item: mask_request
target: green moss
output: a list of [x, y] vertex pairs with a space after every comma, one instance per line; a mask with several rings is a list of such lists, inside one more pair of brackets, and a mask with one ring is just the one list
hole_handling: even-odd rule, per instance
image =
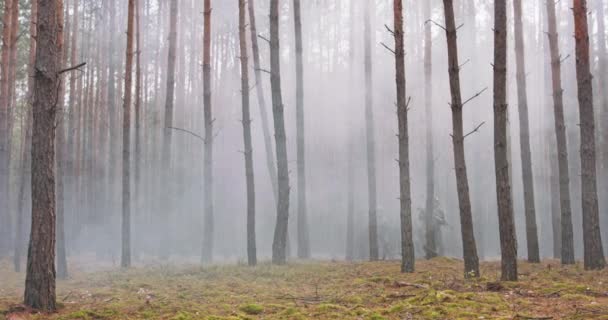
[[245, 313], [251, 315], [256, 315], [261, 314], [264, 310], [264, 309], [261, 305], [255, 304], [248, 304], [240, 307], [240, 310]]

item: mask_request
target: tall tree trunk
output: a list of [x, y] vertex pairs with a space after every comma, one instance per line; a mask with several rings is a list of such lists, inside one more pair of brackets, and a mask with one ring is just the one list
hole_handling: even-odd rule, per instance
[[513, 211], [512, 193], [511, 189], [508, 138], [508, 111], [506, 78], [507, 72], [507, 19], [506, 0], [495, 0], [494, 5], [495, 24], [494, 29], [494, 127], [494, 142], [496, 185], [497, 194], [499, 227], [501, 250], [501, 266], [502, 272], [501, 279], [505, 281], [516, 281], [518, 277], [517, 270], [517, 249]]
[[245, 170], [247, 190], [247, 247], [248, 263], [251, 267], [257, 264], [255, 224], [255, 190], [253, 164], [253, 156], [251, 130], [250, 99], [249, 90], [249, 77], [246, 32], [246, 0], [239, 0], [239, 35], [240, 51], [241, 73], [242, 116], [244, 144]]
[[258, 42], [258, 36], [256, 27], [255, 8], [254, 0], [248, 0], [249, 25], [251, 36], [254, 72], [255, 77], [258, 102], [260, 113], [262, 130], [263, 134], [266, 157], [266, 164], [270, 179], [274, 198], [276, 203], [278, 193], [277, 180], [277, 171], [273, 158], [273, 147], [272, 143], [267, 110], [267, 106], [264, 94], [264, 89], [260, 63], [260, 56]]
[[373, 9], [369, 1], [365, 1], [364, 26], [364, 58], [365, 80], [365, 111], [366, 133], [367, 162], [369, 215], [368, 216], [369, 247], [370, 261], [378, 260], [379, 256], [378, 247], [377, 212], [376, 170], [375, 165], [375, 143], [374, 130], [375, 132], [373, 106], [372, 51], [371, 47], [372, 43], [371, 16]]
[[[347, 141], [348, 145], [347, 158], [347, 213], [346, 230], [346, 252], [345, 257], [347, 261], [352, 261], [355, 257], [355, 211], [354, 177], [355, 172], [353, 155], [354, 157], [354, 145], [352, 137], [348, 137]], [[351, 27], [349, 37], [349, 54], [350, 80], [349, 85], [352, 90], [354, 88], [353, 79], [354, 79], [355, 61], [355, 40], [356, 34], [353, 27]], [[351, 1], [349, 5], [350, 13], [350, 20], [351, 26], [355, 25], [356, 21], [355, 12], [355, 2]], [[349, 111], [346, 115], [351, 119], [353, 119]], [[347, 101], [352, 102], [352, 97]]]
[[[172, 132], [171, 128], [173, 124], [174, 104], [175, 80], [176, 47], [177, 43], [177, 26], [178, 4], [178, 0], [171, 0], [170, 5], [168, 59], [167, 65], [165, 106], [163, 134], [163, 145], [161, 157], [161, 166], [163, 174], [163, 179], [159, 182], [168, 186], [171, 186], [170, 182], [172, 178], [171, 173]], [[169, 235], [164, 235], [165, 243], [161, 243], [161, 255], [166, 259], [169, 255], [166, 241], [169, 241]], [[163, 220], [164, 224], [168, 222], [171, 208], [169, 204], [165, 202], [164, 207]], [[159, 188], [160, 193], [163, 188]]]
[[63, 0], [52, 0], [39, 2], [37, 21], [37, 38], [38, 46], [36, 54], [34, 86], [33, 121], [32, 156], [32, 220], [25, 287], [24, 304], [32, 308], [47, 311], [54, 311], [56, 307], [55, 280], [55, 186], [54, 164], [55, 148], [55, 128], [57, 112], [58, 88], [61, 82], [60, 75], [61, 66], [63, 27]]
[[596, 175], [595, 118], [593, 104], [592, 76], [590, 71], [589, 50], [589, 37], [587, 21], [587, 5], [586, 0], [573, 0], [573, 7], [575, 30], [576, 73], [577, 77], [579, 110], [580, 116], [580, 133], [581, 145], [580, 149], [583, 223], [584, 257], [584, 266], [586, 270], [595, 269], [603, 269], [606, 263], [604, 257], [600, 232]]
[[142, 190], [141, 181], [142, 153], [142, 83], [141, 60], [142, 51], [140, 27], [141, 27], [141, 0], [136, 0], [135, 7], [135, 22], [136, 44], [136, 63], [135, 72], [136, 76], [135, 89], [135, 101], [134, 105], [135, 109], [135, 135], [134, 178], [134, 194], [136, 215], [141, 209], [141, 203], [142, 199], [141, 188]]
[[287, 255], [287, 243], [289, 208], [289, 195], [290, 191], [286, 139], [286, 135], [281, 85], [280, 56], [279, 17], [279, 0], [270, 0], [270, 42], [271, 82], [272, 100], [274, 121], [278, 186], [277, 216], [273, 242], [272, 257], [273, 264], [285, 264]]
[[123, 115], [122, 176], [122, 244], [121, 267], [126, 268], [131, 266], [131, 194], [130, 185], [131, 181], [130, 176], [130, 139], [131, 133], [130, 129], [131, 123], [132, 79], [133, 60], [134, 50], [134, 42], [133, 38], [134, 30], [135, 0], [129, 0], [128, 5], [126, 58], [125, 71]]
[[[119, 135], [118, 114], [118, 108], [116, 105], [116, 68], [114, 55], [116, 50], [116, 46], [114, 40], [116, 24], [116, 0], [109, 0], [109, 25], [108, 68], [109, 72], [108, 81], [108, 97], [107, 103], [109, 122], [109, 140], [108, 159], [109, 163], [108, 168], [108, 175], [107, 177], [108, 187], [107, 191], [108, 201], [107, 205], [110, 213], [118, 208], [116, 208], [115, 200], [118, 195], [115, 186], [117, 171], [116, 173]], [[110, 217], [103, 217], [106, 222]]]
[[34, 87], [34, 67], [36, 55], [36, 23], [38, 12], [38, 0], [30, 0], [30, 20], [29, 29], [30, 35], [28, 59], [28, 64], [27, 93], [26, 97], [27, 107], [26, 112], [24, 148], [24, 156], [21, 163], [19, 183], [19, 191], [17, 209], [16, 235], [14, 242], [14, 252], [13, 259], [15, 272], [21, 272], [21, 259], [23, 255], [23, 250], [25, 246], [25, 222], [26, 214], [25, 209], [26, 193], [26, 189], [31, 183], [31, 176], [28, 176], [27, 168], [31, 167], [32, 122], [32, 112], [31, 107], [33, 103]]
[[461, 232], [463, 248], [463, 255], [465, 268], [464, 273], [465, 277], [479, 277], [479, 262], [476, 245], [473, 223], [470, 197], [464, 146], [463, 117], [463, 104], [461, 95], [460, 74], [460, 68], [458, 55], [457, 30], [455, 22], [453, 0], [444, 0], [444, 12], [445, 16], [449, 71], [449, 79], [450, 85], [453, 133], [452, 137], [453, 143], [454, 159], [460, 214]]
[[555, 4], [553, 1], [546, 1], [548, 20], [548, 35], [551, 58], [552, 82], [555, 126], [555, 130], [557, 145], [557, 157], [559, 177], [559, 185], [561, 232], [561, 260], [562, 264], [571, 264], [575, 263], [574, 250], [572, 215], [570, 193], [570, 186], [568, 153], [564, 115], [563, 90], [561, 84], [561, 57], [558, 45], [559, 45]]
[[204, 115], [205, 132], [204, 151], [204, 166], [203, 170], [204, 180], [204, 206], [205, 204], [203, 237], [202, 260], [203, 263], [209, 263], [213, 260], [214, 235], [213, 174], [213, 141], [214, 139], [213, 126], [214, 119], [212, 114], [211, 95], [211, 4], [211, 0], [205, 0], [204, 5], [204, 28], [203, 51], [203, 93]]
[[524, 197], [528, 262], [539, 263], [540, 259], [535, 205], [533, 172], [530, 145], [529, 121], [527, 93], [524, 40], [523, 36], [522, 7], [521, 0], [513, 0], [514, 12], [514, 32], [515, 38], [516, 70], [518, 101], [520, 136], [523, 186]]
[[[600, 153], [599, 157], [600, 159], [600, 175], [598, 185], [600, 195], [608, 195], [608, 96], [602, 93], [599, 100], [600, 104], [599, 109], [599, 137], [600, 137], [598, 149]], [[598, 84], [602, 92], [608, 89], [608, 50], [606, 46], [606, 38], [605, 13], [604, 0], [596, 0], [597, 21], [598, 57], [598, 65], [599, 79]], [[608, 196], [599, 197], [599, 208], [605, 208], [608, 204]], [[608, 228], [608, 214], [604, 214], [603, 224], [601, 226], [605, 233]], [[604, 246], [608, 245], [608, 239], [604, 238]]]
[[297, 152], [298, 200], [297, 215], [298, 245], [297, 254], [299, 258], [310, 258], [309, 232], [308, 227], [307, 210], [305, 156], [305, 130], [304, 107], [304, 87], [303, 64], [302, 28], [301, 9], [300, 0], [293, 0], [294, 19], [295, 31], [296, 63], [296, 130]]
[[[79, 146], [80, 136], [83, 128], [80, 122], [81, 110], [75, 110], [80, 106], [76, 100], [80, 98], [77, 94], [76, 90], [77, 86], [77, 80], [81, 75], [77, 73], [70, 74], [68, 112], [69, 117], [68, 126], [66, 162], [66, 183], [68, 187], [68, 192], [70, 201], [68, 201], [68, 211], [73, 213], [73, 216], [77, 216], [76, 214], [77, 202], [81, 194], [81, 190], [77, 187], [76, 182], [79, 177], [77, 174], [79, 152], [75, 146]], [[67, 42], [71, 40], [70, 49], [70, 60], [71, 64], [76, 64], [78, 51], [79, 23], [79, 0], [73, 0], [73, 10], [71, 38], [66, 39]]]
[[5, 0], [4, 5], [2, 43], [0, 58], [0, 257], [9, 251], [7, 246], [10, 242], [10, 227], [11, 223], [10, 204], [10, 156], [11, 140], [10, 123], [11, 119], [9, 89], [10, 67], [11, 31], [11, 19], [13, 0]]
[[402, 0], [394, 0], [394, 30], [396, 74], [397, 114], [398, 115], [399, 141], [399, 173], [400, 195], [400, 216], [401, 238], [401, 254], [402, 258], [401, 267], [401, 272], [414, 272], [414, 267], [415, 261], [412, 230], [411, 207], [411, 193], [410, 172], [409, 149], [408, 118], [408, 106], [406, 90], [405, 65], [405, 57], [403, 23], [403, 9]]

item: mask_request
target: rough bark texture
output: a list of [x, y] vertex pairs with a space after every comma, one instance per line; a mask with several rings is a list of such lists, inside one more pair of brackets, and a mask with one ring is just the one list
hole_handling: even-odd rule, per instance
[[293, 0], [295, 36], [296, 58], [296, 130], [297, 152], [297, 170], [298, 184], [297, 188], [298, 192], [297, 222], [298, 238], [297, 254], [299, 258], [309, 258], [310, 254], [309, 235], [307, 213], [305, 150], [305, 130], [304, 107], [304, 82], [302, 32], [301, 9], [300, 0]]
[[460, 68], [458, 55], [457, 30], [455, 23], [453, 0], [443, 0], [444, 6], [445, 24], [447, 41], [450, 88], [453, 132], [452, 136], [457, 190], [459, 205], [464, 264], [465, 268], [464, 273], [465, 277], [479, 277], [479, 262], [477, 251], [473, 224], [471, 204], [469, 192], [469, 187], [465, 157], [463, 123], [463, 106], [461, 93], [460, 76]]
[[372, 63], [372, 51], [371, 47], [372, 43], [371, 18], [372, 10], [374, 10], [370, 5], [370, 1], [365, 1], [364, 18], [364, 58], [365, 80], [365, 108], [367, 163], [368, 195], [368, 203], [369, 207], [368, 218], [369, 248], [369, 259], [372, 261], [378, 260], [379, 256], [378, 247], [377, 216], [377, 202], [376, 179], [375, 156], [375, 149], [373, 100]]
[[202, 255], [202, 263], [211, 263], [213, 256], [214, 225], [213, 186], [213, 139], [214, 141], [212, 108], [211, 101], [211, 9], [211, 0], [205, 0], [204, 5], [204, 26], [203, 49], [203, 93], [204, 115], [205, 132], [204, 151], [204, 166], [203, 170], [204, 180], [204, 207], [205, 205]]
[[4, 26], [2, 34], [2, 44], [0, 56], [0, 256], [4, 255], [7, 251], [10, 240], [9, 226], [11, 225], [9, 207], [10, 198], [9, 194], [10, 184], [10, 118], [9, 80], [10, 74], [10, 48], [11, 30], [10, 25], [12, 10], [13, 0], [4, 0], [4, 12], [2, 21]]
[[540, 259], [538, 235], [536, 217], [534, 190], [534, 176], [531, 156], [528, 107], [525, 60], [524, 55], [525, 51], [524, 43], [522, 15], [522, 5], [521, 0], [513, 0], [514, 12], [514, 30], [515, 42], [516, 64], [516, 76], [518, 99], [518, 104], [520, 131], [520, 144], [521, 150], [522, 172], [524, 198], [526, 229], [527, 250], [529, 262], [539, 263]]
[[393, 32], [395, 41], [396, 85], [398, 126], [399, 130], [398, 136], [399, 144], [399, 167], [400, 201], [401, 257], [401, 272], [414, 272], [415, 259], [412, 232], [411, 203], [411, 191], [410, 172], [409, 149], [408, 116], [408, 107], [406, 91], [405, 64], [404, 36], [403, 27], [403, 6], [401, 0], [393, 0], [394, 26]]
[[261, 72], [259, 48], [258, 43], [258, 36], [256, 26], [255, 7], [254, 0], [247, 0], [249, 17], [249, 26], [250, 30], [254, 72], [256, 83], [256, 90], [260, 112], [262, 130], [264, 139], [266, 165], [269, 175], [275, 201], [277, 200], [278, 191], [277, 182], [277, 171], [274, 161], [274, 155], [268, 115], [266, 102], [264, 92], [263, 80]]
[[508, 123], [507, 85], [507, 19], [506, 0], [495, 0], [494, 5], [495, 24], [494, 29], [494, 98], [494, 142], [495, 164], [496, 184], [501, 252], [501, 268], [502, 272], [501, 279], [505, 281], [517, 281], [517, 247], [513, 214], [513, 207], [511, 187], [507, 129]]
[[250, 99], [249, 90], [249, 75], [247, 49], [246, 30], [246, 0], [239, 0], [239, 35], [240, 51], [241, 73], [242, 118], [244, 145], [245, 169], [247, 192], [247, 249], [248, 263], [251, 267], [257, 264], [255, 224], [255, 189], [253, 165], [253, 155], [251, 131]]
[[131, 266], [131, 215], [130, 160], [131, 112], [132, 90], [132, 77], [134, 46], [134, 39], [133, 41], [134, 29], [135, 0], [128, 0], [127, 36], [126, 55], [123, 112], [123, 129], [122, 162], [122, 236], [121, 267], [126, 268]]
[[571, 264], [575, 263], [574, 250], [572, 215], [570, 193], [570, 186], [568, 153], [564, 115], [563, 91], [561, 82], [561, 57], [558, 46], [559, 44], [556, 17], [556, 10], [554, 1], [546, 1], [548, 21], [548, 34], [551, 58], [551, 64], [555, 130], [557, 145], [557, 160], [559, 180], [559, 194], [561, 229], [561, 251], [560, 255], [562, 264]]
[[287, 153], [285, 124], [284, 115], [284, 108], [282, 99], [280, 65], [279, 18], [279, 0], [270, 0], [270, 39], [271, 85], [275, 135], [278, 185], [277, 217], [273, 243], [272, 260], [274, 264], [286, 264], [286, 255], [289, 209], [289, 195], [290, 191]]
[[[168, 182], [171, 177], [171, 163], [172, 141], [172, 131], [170, 128], [173, 124], [174, 105], [175, 79], [176, 46], [177, 42], [177, 26], [178, 4], [178, 0], [171, 0], [170, 4], [169, 33], [168, 58], [166, 77], [166, 91], [164, 116], [163, 143], [161, 159], [161, 167], [163, 178], [160, 183]], [[169, 218], [171, 209], [166, 202], [163, 206], [165, 211], [162, 218], [167, 222]], [[161, 250], [161, 254], [164, 258], [168, 258], [168, 249], [164, 247]], [[163, 235], [165, 240], [169, 240], [169, 235]]]
[[32, 178], [32, 219], [24, 298], [24, 303], [31, 308], [47, 311], [54, 311], [56, 307], [55, 280], [55, 182], [54, 167], [55, 145], [55, 131], [58, 95], [57, 89], [60, 85], [61, 55], [62, 49], [60, 40], [63, 36], [63, 0], [51, 0], [39, 2], [37, 21], [37, 38], [38, 46], [36, 54], [33, 111], [32, 166], [31, 170]]
[[[424, 77], [425, 84], [424, 91], [425, 99], [426, 131], [426, 194], [425, 215], [424, 219], [425, 223], [425, 259], [431, 259], [438, 255], [437, 243], [438, 239], [438, 230], [435, 217], [435, 185], [434, 183], [435, 171], [433, 127], [432, 97], [433, 93], [432, 88], [432, 42], [431, 23], [426, 23], [424, 34]], [[425, 19], [431, 19], [431, 0], [427, 0], [424, 4]]]
[[580, 149], [581, 167], [582, 206], [583, 220], [584, 269], [603, 269], [606, 263], [604, 257], [600, 232], [596, 175], [596, 169], [595, 118], [593, 104], [592, 76], [590, 71], [589, 50], [589, 37], [587, 21], [587, 5], [586, 0], [573, 0], [573, 6], [575, 33], [576, 71], [578, 90], [578, 96], [580, 119], [580, 133], [581, 145]]

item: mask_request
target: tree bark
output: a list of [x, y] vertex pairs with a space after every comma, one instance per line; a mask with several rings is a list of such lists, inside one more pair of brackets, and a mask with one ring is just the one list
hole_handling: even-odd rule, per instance
[[135, 88], [135, 101], [134, 105], [135, 113], [135, 125], [134, 123], [135, 132], [134, 139], [135, 137], [134, 146], [135, 151], [134, 160], [134, 187], [135, 209], [136, 213], [141, 210], [142, 204], [141, 206], [142, 196], [141, 191], [142, 187], [141, 185], [142, 153], [142, 83], [141, 60], [142, 51], [140, 27], [141, 27], [141, 9], [140, 4], [141, 0], [136, 0], [135, 7], [136, 58], [135, 75], [136, 73]]
[[245, 169], [247, 192], [247, 246], [248, 264], [254, 267], [257, 263], [255, 224], [255, 189], [253, 165], [253, 156], [251, 130], [250, 99], [249, 90], [249, 76], [246, 33], [246, 0], [239, 0], [239, 35], [240, 51], [241, 73], [242, 118], [244, 145]]
[[264, 94], [264, 90], [263, 81], [261, 73], [260, 56], [258, 42], [258, 36], [256, 27], [255, 8], [254, 0], [248, 0], [249, 25], [251, 36], [254, 72], [256, 83], [256, 89], [260, 113], [262, 130], [263, 134], [266, 157], [266, 166], [269, 173], [274, 198], [276, 203], [278, 192], [276, 167], [273, 158], [273, 147], [272, 143], [267, 110], [267, 106]]
[[396, 82], [397, 108], [399, 135], [399, 162], [400, 206], [401, 248], [401, 272], [414, 272], [414, 267], [415, 261], [412, 230], [411, 207], [411, 193], [410, 172], [409, 149], [408, 118], [408, 106], [406, 90], [405, 65], [404, 35], [403, 28], [403, 9], [402, 0], [394, 0], [394, 27], [393, 31], [395, 44]]
[[513, 0], [514, 12], [514, 28], [515, 42], [516, 64], [516, 75], [520, 131], [520, 139], [524, 200], [525, 210], [526, 232], [528, 261], [534, 263], [540, 263], [540, 257], [536, 216], [534, 190], [534, 174], [532, 164], [530, 145], [529, 120], [528, 109], [527, 93], [524, 40], [523, 36], [522, 7], [521, 0]]
[[305, 129], [304, 106], [303, 47], [302, 42], [302, 24], [300, 0], [293, 0], [296, 56], [296, 128], [297, 154], [298, 200], [297, 215], [298, 245], [297, 254], [299, 258], [305, 259], [310, 257], [310, 250], [307, 212], [305, 150]]
[[134, 47], [134, 43], [133, 36], [134, 32], [135, 0], [128, 0], [127, 34], [126, 57], [125, 71], [123, 115], [122, 176], [122, 244], [121, 267], [126, 268], [131, 267], [131, 190], [130, 185], [131, 181], [130, 176], [130, 139], [132, 88], [132, 79]]
[[214, 141], [212, 108], [211, 101], [211, 0], [205, 0], [204, 5], [204, 28], [203, 51], [203, 93], [204, 115], [205, 130], [204, 153], [204, 167], [203, 171], [204, 179], [204, 202], [205, 206], [204, 221], [202, 259], [202, 263], [210, 263], [213, 258], [214, 223], [213, 188], [213, 139]]
[[[355, 199], [354, 182], [355, 169], [354, 166], [354, 142], [351, 136], [347, 140], [348, 145], [347, 158], [347, 208], [346, 231], [346, 248], [345, 257], [347, 261], [352, 261], [355, 257], [355, 229], [355, 210], [354, 197]], [[353, 84], [355, 64], [355, 39], [356, 35], [354, 27], [350, 28], [349, 51], [350, 82], [349, 83], [351, 89], [355, 87]], [[350, 18], [351, 26], [354, 26], [357, 21], [355, 15], [355, 2], [351, 1], [350, 4]], [[351, 119], [353, 119], [349, 111], [346, 115]], [[353, 102], [352, 98], [348, 101]]]
[[586, 0], [573, 0], [573, 8], [575, 32], [576, 74], [577, 78], [578, 96], [580, 119], [580, 133], [581, 145], [580, 149], [581, 167], [582, 206], [583, 220], [584, 266], [586, 270], [603, 269], [606, 265], [602, 246], [598, 208], [596, 172], [595, 118], [593, 104], [592, 76], [590, 71], [589, 50], [589, 37], [587, 21], [587, 5]]
[[460, 68], [458, 54], [457, 31], [455, 22], [453, 0], [444, 0], [444, 10], [448, 55], [450, 91], [452, 100], [451, 101], [453, 133], [452, 135], [454, 156], [454, 161], [460, 213], [461, 232], [463, 248], [463, 255], [465, 268], [464, 273], [465, 278], [472, 277], [479, 277], [479, 257], [478, 259], [473, 223], [472, 214], [464, 146], [463, 117], [463, 105], [461, 93], [460, 76]]
[[377, 202], [376, 179], [375, 156], [375, 139], [374, 134], [375, 130], [374, 121], [373, 104], [372, 53], [371, 44], [372, 40], [371, 21], [372, 8], [369, 1], [365, 1], [364, 28], [364, 53], [365, 85], [365, 111], [366, 133], [368, 193], [368, 203], [369, 207], [368, 218], [369, 248], [369, 259], [372, 261], [378, 260], [379, 256], [378, 247], [377, 216]]
[[554, 112], [555, 132], [557, 144], [557, 159], [559, 178], [559, 187], [561, 231], [561, 260], [562, 264], [571, 264], [575, 263], [574, 250], [572, 215], [570, 193], [570, 186], [568, 153], [564, 115], [563, 91], [561, 83], [561, 57], [558, 46], [559, 44], [556, 17], [555, 3], [551, 1], [546, 2], [548, 18], [548, 35], [551, 58], [552, 81]]
[[63, 0], [53, 0], [51, 1], [39, 1], [37, 21], [37, 38], [38, 46], [36, 54], [34, 87], [32, 152], [32, 219], [24, 298], [24, 303], [29, 307], [45, 311], [54, 311], [56, 307], [55, 280], [55, 180], [54, 167], [55, 145], [55, 128], [57, 112], [58, 91], [61, 81], [60, 77], [62, 49], [63, 25]]
[[270, 41], [271, 81], [272, 100], [274, 120], [275, 138], [277, 166], [278, 188], [277, 215], [276, 225], [274, 233], [272, 259], [273, 263], [281, 265], [286, 263], [286, 254], [289, 212], [289, 195], [290, 191], [286, 139], [286, 135], [281, 85], [280, 60], [279, 14], [279, 0], [270, 0]]
[[507, 13], [505, 0], [495, 0], [494, 5], [495, 24], [494, 29], [494, 119], [494, 142], [496, 187], [497, 195], [499, 228], [501, 248], [501, 268], [502, 272], [501, 279], [505, 281], [516, 281], [518, 277], [517, 270], [517, 247], [513, 214], [513, 208], [510, 177], [510, 170], [508, 146], [508, 113], [506, 77], [507, 73]]

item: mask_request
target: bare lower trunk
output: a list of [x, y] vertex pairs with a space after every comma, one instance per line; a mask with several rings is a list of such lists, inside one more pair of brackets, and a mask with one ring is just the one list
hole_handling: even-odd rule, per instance
[[131, 181], [130, 176], [130, 129], [131, 123], [132, 79], [133, 60], [134, 50], [134, 43], [133, 39], [134, 29], [135, 0], [128, 0], [128, 17], [125, 74], [125, 79], [123, 113], [123, 125], [122, 180], [122, 244], [121, 267], [126, 268], [131, 266], [131, 190], [130, 185]]
[[446, 31], [448, 54], [450, 88], [452, 100], [451, 101], [453, 132], [452, 138], [453, 142], [454, 159], [458, 198], [459, 202], [462, 244], [463, 242], [463, 255], [465, 268], [464, 273], [465, 277], [479, 277], [479, 262], [475, 240], [468, 180], [466, 163], [465, 159], [463, 123], [463, 106], [461, 94], [457, 38], [457, 29], [455, 23], [453, 0], [444, 0], [444, 10], [446, 25]]
[[277, 170], [273, 159], [274, 155], [269, 124], [266, 101], [265, 101], [263, 81], [261, 73], [260, 58], [258, 42], [258, 36], [256, 27], [255, 10], [254, 0], [248, 0], [249, 25], [251, 36], [254, 72], [256, 83], [256, 88], [258, 103], [260, 109], [261, 123], [264, 140], [265, 151], [266, 155], [266, 166], [269, 173], [270, 180], [273, 191], [273, 195], [276, 202], [278, 193], [277, 188]]
[[523, 187], [524, 197], [528, 261], [535, 263], [540, 262], [540, 258], [536, 217], [533, 174], [530, 144], [529, 121], [528, 108], [525, 60], [524, 55], [525, 51], [524, 47], [522, 13], [522, 9], [521, 0], [513, 0], [515, 21], [514, 25], [516, 61], [517, 70], [516, 75], [517, 81], [518, 103], [520, 131], [520, 138], [522, 169]]
[[277, 166], [278, 188], [277, 214], [276, 225], [274, 234], [272, 260], [274, 264], [285, 264], [287, 254], [286, 250], [287, 244], [288, 223], [289, 213], [289, 196], [290, 190], [285, 128], [284, 109], [282, 98], [280, 65], [279, 20], [279, 0], [270, 0], [270, 37], [271, 85], [276, 147]]
[[37, 37], [38, 47], [36, 55], [36, 70], [34, 86], [33, 121], [32, 156], [32, 220], [25, 287], [24, 304], [32, 308], [47, 311], [54, 311], [56, 307], [55, 280], [55, 186], [54, 164], [55, 148], [55, 123], [58, 110], [56, 104], [59, 93], [56, 89], [61, 85], [60, 74], [62, 62], [61, 58], [63, 30], [63, 0], [58, 0], [39, 2], [37, 21]]
[[505, 0], [495, 0], [494, 5], [495, 22], [494, 31], [495, 35], [494, 40], [494, 142], [496, 185], [497, 195], [499, 228], [501, 248], [501, 268], [502, 272], [501, 279], [505, 281], [516, 281], [518, 277], [517, 272], [517, 250], [510, 177], [510, 170], [508, 146], [508, 113], [506, 77], [507, 73], [507, 13]]
[[585, 270], [596, 269], [603, 269], [606, 263], [604, 257], [601, 238], [598, 205], [596, 174], [595, 118], [593, 104], [592, 76], [590, 71], [589, 50], [589, 37], [587, 21], [587, 7], [586, 0], [573, 0], [573, 9], [575, 26], [576, 60], [576, 70], [578, 90], [578, 96], [580, 119], [580, 132], [581, 146], [580, 150], [581, 166], [582, 205], [583, 219], [584, 261]]
[[211, 0], [205, 0], [204, 17], [203, 62], [203, 93], [204, 115], [205, 132], [204, 151], [204, 166], [203, 170], [204, 180], [204, 206], [205, 204], [203, 237], [202, 260], [203, 263], [210, 263], [213, 258], [214, 223], [213, 188], [213, 139], [214, 141], [212, 108], [211, 101], [211, 43]]
[[574, 251], [572, 216], [570, 193], [569, 165], [563, 102], [563, 90], [561, 84], [561, 57], [558, 45], [559, 44], [556, 17], [555, 3], [551, 1], [547, 1], [548, 25], [548, 34], [551, 57], [552, 83], [555, 126], [555, 130], [557, 145], [557, 159], [559, 178], [559, 192], [561, 231], [560, 229], [561, 237], [561, 260], [562, 264], [572, 264], [575, 262]]
[[244, 145], [245, 169], [247, 192], [247, 247], [248, 263], [251, 267], [257, 264], [255, 225], [255, 189], [253, 165], [253, 155], [251, 131], [250, 99], [249, 90], [249, 76], [246, 35], [246, 0], [239, 0], [239, 35], [240, 51], [241, 73], [242, 118]]
[[369, 259], [372, 261], [378, 260], [379, 256], [378, 247], [377, 214], [376, 168], [375, 167], [375, 150], [373, 100], [373, 95], [372, 90], [373, 86], [372, 79], [372, 51], [371, 47], [372, 43], [371, 19], [370, 15], [374, 9], [370, 6], [370, 1], [365, 1], [364, 26], [364, 44], [365, 92], [365, 111], [366, 133], [368, 195], [368, 203], [369, 207], [368, 218], [369, 248]]
[[402, 0], [394, 0], [394, 28], [396, 75], [397, 110], [399, 134], [399, 160], [400, 210], [401, 248], [402, 261], [401, 259], [401, 272], [414, 272], [414, 265], [415, 261], [412, 230], [411, 207], [411, 193], [410, 172], [409, 149], [408, 116], [408, 107], [406, 89], [405, 66], [404, 34], [403, 31], [403, 9]]

